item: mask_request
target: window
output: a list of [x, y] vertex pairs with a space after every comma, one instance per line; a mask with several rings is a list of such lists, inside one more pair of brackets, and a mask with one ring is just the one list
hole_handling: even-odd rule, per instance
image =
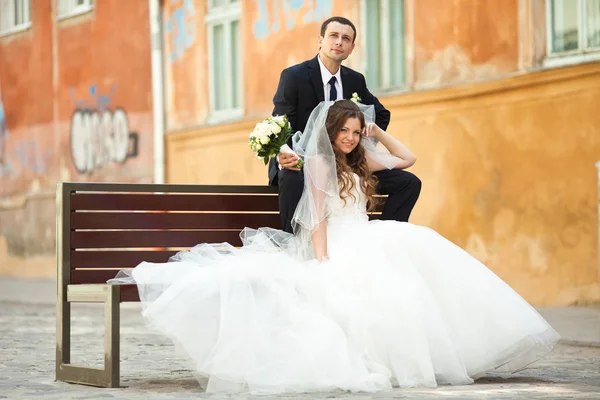
[[405, 83], [405, 47], [404, 0], [363, 0], [363, 10], [366, 42], [366, 77], [368, 86], [372, 91], [377, 91], [401, 88]]
[[[550, 57], [545, 64], [566, 64], [595, 59], [600, 59], [600, 0], [547, 0], [547, 24], [548, 34], [547, 53]], [[556, 61], [557, 57], [565, 60]]]
[[93, 8], [93, 0], [58, 0], [58, 18], [66, 18], [85, 13], [91, 11]]
[[210, 97], [211, 119], [215, 121], [240, 117], [242, 112], [241, 97], [241, 76], [240, 29], [240, 6], [238, 0], [210, 0], [206, 21], [208, 32]]
[[0, 0], [0, 34], [9, 34], [27, 29], [31, 26], [30, 7], [30, 0]]

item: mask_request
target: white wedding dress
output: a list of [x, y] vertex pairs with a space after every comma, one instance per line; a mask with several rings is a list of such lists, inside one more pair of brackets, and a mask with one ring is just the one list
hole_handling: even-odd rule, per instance
[[238, 249], [226, 244], [202, 244], [180, 255], [180, 261], [165, 263], [142, 263], [134, 269], [132, 275], [139, 287], [144, 315], [150, 326], [168, 336], [191, 359], [193, 369], [200, 375], [209, 377], [208, 391], [267, 393], [343, 390], [372, 392], [393, 387], [434, 386], [441, 384], [466, 384], [490, 370], [518, 371], [551, 351], [559, 336], [531, 306], [491, 271], [460, 248], [428, 228], [392, 221], [367, 221], [365, 196], [355, 190], [356, 202], [349, 198], [345, 206], [337, 199], [330, 201], [327, 228], [329, 261], [299, 261], [268, 239], [269, 230], [245, 231], [253, 236], [244, 247]]

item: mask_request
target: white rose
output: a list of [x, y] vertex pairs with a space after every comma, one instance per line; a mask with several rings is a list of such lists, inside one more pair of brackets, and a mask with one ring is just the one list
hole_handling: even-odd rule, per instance
[[272, 117], [272, 119], [275, 123], [277, 123], [282, 129], [285, 125], [285, 117], [283, 116], [276, 116]]
[[260, 138], [260, 143], [264, 144], [265, 145], [269, 143], [270, 141], [270, 137], [268, 136], [264, 136]]
[[258, 128], [259, 128], [260, 136], [267, 136], [271, 134], [270, 124], [265, 122], [262, 122]]
[[255, 146], [256, 150], [260, 150], [262, 147], [260, 143], [257, 143]]
[[281, 126], [280, 126], [276, 123], [271, 123], [270, 125], [270, 129], [273, 134], [277, 134], [281, 132]]
[[259, 137], [261, 136], [262, 128], [262, 122], [258, 122], [255, 127], [250, 136], [253, 137]]

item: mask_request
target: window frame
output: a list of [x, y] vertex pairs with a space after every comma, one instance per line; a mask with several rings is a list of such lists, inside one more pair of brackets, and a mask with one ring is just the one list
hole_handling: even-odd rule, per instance
[[[234, 21], [238, 22], [240, 29], [240, 43], [241, 41], [241, 6], [239, 1], [231, 1], [223, 6], [212, 6], [212, 0], [209, 3], [205, 21], [207, 32], [208, 52], [209, 109], [208, 124], [217, 123], [239, 119], [243, 116], [243, 72], [242, 74], [243, 46], [238, 45], [238, 66], [233, 66], [231, 40], [231, 26]], [[225, 45], [223, 49], [225, 53], [225, 67], [226, 71], [222, 74], [228, 78], [226, 82], [226, 99], [227, 107], [223, 109], [216, 109], [215, 73], [213, 61], [215, 52], [213, 37], [214, 27], [222, 24], [224, 27], [224, 39]], [[239, 103], [237, 106], [233, 106], [233, 101], [232, 94], [233, 90], [231, 77], [236, 70], [238, 86], [236, 90]]]
[[[94, 0], [84, 0], [85, 4], [81, 5], [76, 4], [77, 0], [57, 0], [58, 7], [57, 12], [57, 19], [60, 20], [66, 19], [85, 14], [93, 11], [94, 7]], [[64, 12], [60, 12], [64, 8], [68, 10]]]
[[[1, 14], [0, 17], [0, 37], [6, 36], [18, 33], [23, 32], [31, 28], [32, 24], [31, 13], [31, 0], [21, 0], [21, 5], [25, 11], [26, 17], [22, 18], [26, 21], [14, 25], [8, 28], [4, 28], [2, 21], [3, 17]], [[0, 0], [0, 14], [3, 8], [4, 4], [14, 4], [14, 0]], [[13, 9], [13, 18], [16, 18], [16, 13], [17, 11]]]
[[[401, 65], [401, 83], [393, 86], [390, 82], [392, 76], [390, 68], [390, 51], [387, 50], [391, 47], [390, 38], [390, 27], [389, 18], [381, 18], [378, 41], [379, 39], [381, 50], [380, 66], [381, 80], [380, 87], [374, 88], [369, 87], [370, 91], [377, 94], [390, 94], [408, 91], [409, 85], [408, 81], [407, 50], [407, 45], [406, 41], [407, 35], [406, 31], [407, 27], [407, 4], [406, 0], [400, 0], [402, 9], [402, 27], [404, 31], [401, 40], [402, 44]], [[365, 50], [369, 44], [369, 33], [367, 9], [367, 5], [372, 3], [370, 0], [361, 0], [361, 25], [364, 27], [362, 31], [361, 39], [365, 45]], [[395, 0], [381, 0], [380, 15], [388, 15], [390, 7], [389, 2]], [[369, 82], [368, 56], [368, 52], [365, 51], [364, 60], [365, 79]]]
[[553, 16], [552, 9], [554, 0], [546, 0], [545, 4], [546, 8], [546, 56], [543, 62], [544, 67], [556, 67], [573, 65], [600, 60], [600, 46], [594, 47], [587, 47], [586, 43], [587, 37], [586, 8], [586, 0], [578, 0], [578, 19], [577, 23], [578, 29], [578, 49], [561, 52], [554, 52], [553, 49], [554, 34], [552, 18]]

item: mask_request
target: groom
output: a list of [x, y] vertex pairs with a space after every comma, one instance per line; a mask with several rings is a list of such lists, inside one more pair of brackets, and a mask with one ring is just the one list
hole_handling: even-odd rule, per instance
[[[273, 115], [287, 115], [293, 132], [304, 131], [311, 112], [322, 101], [350, 99], [355, 92], [363, 104], [374, 105], [376, 117], [375, 123], [385, 131], [390, 121], [390, 113], [368, 89], [363, 75], [340, 64], [352, 53], [355, 46], [356, 29], [352, 22], [342, 17], [332, 17], [322, 23], [319, 41], [320, 48], [318, 55], [314, 58], [288, 68], [282, 71], [278, 87], [273, 100], [274, 106]], [[412, 173], [402, 170], [385, 170], [374, 173], [378, 178], [378, 193], [388, 195], [381, 219], [407, 221], [420, 193], [421, 181]], [[282, 228], [286, 231], [292, 233], [291, 219], [302, 194], [304, 183], [303, 172], [295, 167], [299, 158], [295, 154], [281, 153], [277, 158], [271, 160], [268, 170], [270, 185], [279, 185], [279, 205]]]

